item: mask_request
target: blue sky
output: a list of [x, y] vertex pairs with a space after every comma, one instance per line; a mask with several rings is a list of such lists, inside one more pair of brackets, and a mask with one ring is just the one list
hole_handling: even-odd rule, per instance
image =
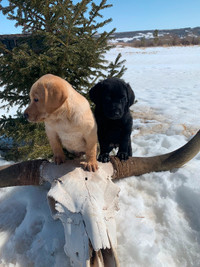
[[[200, 0], [108, 0], [107, 4], [108, 3], [113, 4], [113, 7], [108, 9], [103, 12], [104, 17], [107, 18], [111, 17], [113, 21], [103, 28], [108, 31], [114, 28], [117, 28], [117, 32], [124, 31], [148, 30], [161, 29], [171, 29], [189, 27], [195, 27], [200, 26]], [[14, 26], [15, 22], [7, 20], [0, 12], [0, 34], [7, 34], [20, 33], [22, 28], [15, 28]], [[6, 0], [2, 0], [2, 6], [9, 1]], [[99, 0], [94, 1], [99, 2]]]

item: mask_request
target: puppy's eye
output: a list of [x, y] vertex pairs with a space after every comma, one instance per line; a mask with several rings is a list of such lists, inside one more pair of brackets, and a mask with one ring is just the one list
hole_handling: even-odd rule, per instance
[[34, 98], [34, 102], [38, 102], [40, 100], [38, 98]]

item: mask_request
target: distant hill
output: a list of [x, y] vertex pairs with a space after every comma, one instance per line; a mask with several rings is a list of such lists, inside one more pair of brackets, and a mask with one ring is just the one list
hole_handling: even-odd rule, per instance
[[139, 46], [168, 45], [185, 45], [194, 44], [192, 45], [200, 44], [200, 27], [197, 27], [193, 28], [172, 29], [166, 30], [151, 30], [139, 31], [121, 32], [117, 32], [112, 35], [111, 43], [112, 42], [118, 44], [127, 44], [135, 46]]
[[[162, 30], [158, 30], [159, 35], [163, 36], [166, 35], [175, 35], [181, 38], [185, 37], [190, 36], [200, 37], [200, 27], [197, 27], [193, 28], [186, 28], [176, 29]], [[117, 39], [118, 38], [129, 38], [133, 40], [134, 39], [139, 39], [143, 37], [143, 36], [150, 37], [148, 36], [153, 37], [153, 34], [156, 29], [154, 30], [136, 31], [122, 32], [118, 32], [114, 33], [112, 37]]]
[[[179, 29], [159, 30], [134, 31], [124, 32], [117, 32], [113, 34], [110, 41], [114, 44], [120, 44], [125, 46], [129, 45], [130, 46], [138, 47], [155, 46], [161, 46], [168, 45], [166, 46], [181, 45], [200, 45], [200, 27], [196, 27], [194, 28], [183, 28]], [[30, 34], [8, 34], [6, 35], [0, 35], [0, 41], [6, 45], [7, 49], [11, 50], [12, 48], [16, 46], [20, 43], [29, 42], [33, 42], [29, 38]]]

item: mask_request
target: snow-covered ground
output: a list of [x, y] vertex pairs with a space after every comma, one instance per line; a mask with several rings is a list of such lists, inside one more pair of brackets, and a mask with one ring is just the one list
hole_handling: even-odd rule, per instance
[[[182, 168], [171, 172], [167, 172], [146, 174], [139, 177], [132, 177], [116, 182], [121, 189], [120, 196], [120, 210], [117, 215], [118, 253], [121, 266], [126, 267], [200, 267], [200, 154], [199, 154]], [[126, 60], [127, 71], [124, 76], [125, 80], [130, 83], [136, 95], [137, 103], [132, 107], [134, 119], [134, 126], [132, 137], [133, 154], [137, 156], [149, 156], [169, 152], [185, 144], [197, 131], [200, 127], [200, 47], [190, 47], [154, 48], [140, 49], [125, 47], [112, 49], [107, 55], [107, 59], [113, 60], [120, 51]], [[39, 188], [35, 187], [5, 188], [0, 190], [0, 267], [8, 267], [61, 267], [70, 266], [63, 249], [64, 243], [64, 231], [61, 223], [52, 219], [46, 198], [48, 185]], [[0, 165], [7, 164], [1, 158]]]
[[[130, 37], [114, 38], [110, 40], [111, 43], [122, 42], [126, 43], [127, 42], [137, 40], [141, 40], [143, 38], [147, 39], [151, 39], [154, 38], [153, 34], [152, 32], [148, 32], [146, 33], [138, 33], [138, 34], [131, 37]], [[159, 34], [161, 33], [158, 33], [158, 37], [161, 37], [165, 35], [163, 33]]]
[[[153, 33], [149, 32], [147, 33], [138, 33], [138, 35], [131, 37], [129, 37], [125, 38], [127, 37], [119, 38], [114, 38], [110, 40], [111, 44], [113, 41], [113, 43], [120, 42], [124, 42], [124, 43], [135, 40], [141, 40], [143, 38], [149, 39], [153, 38]], [[158, 35], [158, 37], [162, 36], [163, 35]]]

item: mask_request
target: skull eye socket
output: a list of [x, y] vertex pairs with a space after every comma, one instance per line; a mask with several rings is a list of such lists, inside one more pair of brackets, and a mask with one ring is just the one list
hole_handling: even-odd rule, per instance
[[34, 102], [38, 102], [40, 100], [38, 98], [34, 98]]

